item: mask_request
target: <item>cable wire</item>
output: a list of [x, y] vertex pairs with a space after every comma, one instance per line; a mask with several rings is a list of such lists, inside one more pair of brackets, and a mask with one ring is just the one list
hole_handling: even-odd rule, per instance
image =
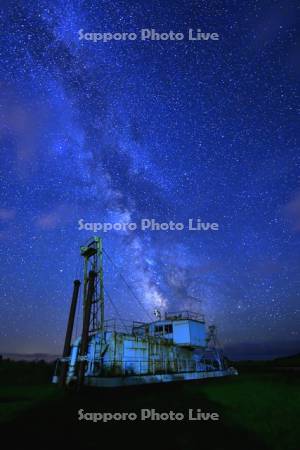
[[116, 265], [112, 259], [104, 249], [103, 250], [103, 251], [112, 264], [113, 264], [117, 271], [119, 275], [125, 284], [132, 295], [138, 303], [141, 308], [142, 308], [144, 312], [151, 321], [152, 319], [152, 318], [149, 313], [145, 308], [141, 301], [140, 300], [133, 291], [132, 289], [124, 277], [121, 273]]

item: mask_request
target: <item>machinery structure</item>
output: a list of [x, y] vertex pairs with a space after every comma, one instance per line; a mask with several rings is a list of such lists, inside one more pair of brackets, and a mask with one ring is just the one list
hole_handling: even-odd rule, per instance
[[163, 319], [160, 311], [155, 310], [156, 320], [148, 323], [134, 322], [128, 327], [120, 327], [115, 319], [105, 321], [104, 312], [103, 250], [101, 237], [93, 237], [85, 246], [81, 247], [81, 255], [84, 259], [83, 288], [83, 317], [81, 334], [72, 341], [73, 330], [81, 282], [75, 279], [62, 359], [58, 360], [53, 382], [67, 385], [109, 387], [187, 380], [234, 375], [238, 374], [234, 368], [226, 366], [226, 361], [216, 339], [216, 330], [214, 326], [206, 327], [204, 315], [187, 311], [165, 313]]

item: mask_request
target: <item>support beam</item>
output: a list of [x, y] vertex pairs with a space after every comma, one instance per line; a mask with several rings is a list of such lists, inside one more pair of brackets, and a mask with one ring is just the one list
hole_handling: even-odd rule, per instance
[[[80, 280], [74, 280], [74, 283], [72, 299], [70, 309], [68, 323], [65, 338], [64, 348], [63, 353], [63, 358], [66, 358], [70, 356], [71, 348], [71, 343], [73, 331], [75, 317], [77, 304], [80, 285]], [[65, 385], [66, 378], [68, 367], [68, 362], [64, 361], [63, 360], [62, 365], [60, 379], [60, 385], [63, 386]]]
[[[95, 279], [97, 275], [94, 271], [90, 271], [88, 281], [88, 287], [84, 310], [83, 325], [81, 339], [80, 349], [79, 356], [81, 357], [85, 357], [87, 353], [88, 347], [89, 331], [90, 323], [91, 307], [95, 290]], [[78, 388], [80, 388], [83, 383], [85, 370], [86, 366], [86, 361], [79, 361], [78, 378]]]

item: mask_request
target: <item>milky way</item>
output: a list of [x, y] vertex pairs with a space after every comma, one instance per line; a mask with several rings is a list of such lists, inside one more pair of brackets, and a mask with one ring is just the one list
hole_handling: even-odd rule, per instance
[[[57, 353], [61, 350], [73, 279], [81, 273], [79, 248], [92, 234], [78, 229], [78, 220], [89, 222], [138, 222], [143, 218], [153, 218], [159, 222], [187, 222], [189, 217], [219, 224], [219, 231], [114, 231], [103, 234], [105, 248], [115, 265], [105, 259], [105, 283], [107, 292], [122, 317], [129, 320], [149, 320], [155, 308], [203, 310], [209, 322], [215, 322], [225, 346], [246, 346], [266, 343], [280, 353], [281, 343], [286, 351], [299, 343], [299, 254], [300, 211], [298, 126], [296, 122], [299, 88], [299, 31], [295, 28], [299, 2], [245, 1], [83, 1], [5, 2], [1, 16], [3, 35], [1, 45], [1, 205], [0, 209], [1, 279], [1, 351]], [[186, 33], [190, 28], [219, 33], [218, 41], [124, 41], [96, 42], [79, 39], [79, 29], [89, 32], [138, 32], [143, 28]], [[107, 317], [113, 317], [115, 307], [107, 300]], [[133, 292], [124, 285], [116, 267], [126, 279]]]

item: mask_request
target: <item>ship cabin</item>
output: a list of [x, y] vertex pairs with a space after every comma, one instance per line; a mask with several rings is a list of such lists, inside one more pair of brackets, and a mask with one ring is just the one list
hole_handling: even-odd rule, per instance
[[203, 347], [207, 346], [205, 322], [204, 316], [200, 314], [187, 311], [179, 311], [181, 312], [170, 313], [166, 313], [164, 319], [161, 319], [159, 313], [159, 319], [151, 323], [144, 323], [134, 322], [133, 329], [133, 334], [137, 336], [151, 336], [161, 338], [170, 341], [175, 345], [192, 348]]

